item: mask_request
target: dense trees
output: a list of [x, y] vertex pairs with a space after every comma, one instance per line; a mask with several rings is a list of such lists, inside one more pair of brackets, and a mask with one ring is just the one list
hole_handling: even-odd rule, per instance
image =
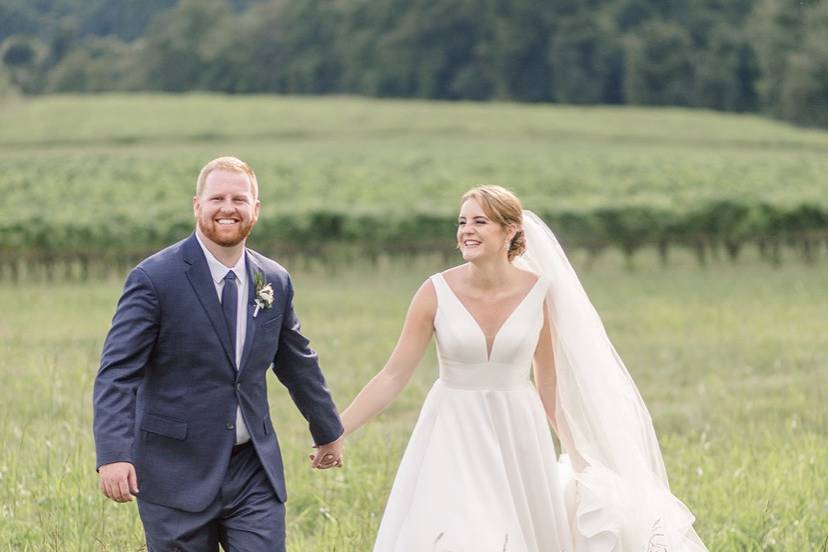
[[500, 99], [535, 102], [594, 103], [697, 106], [730, 111], [760, 111], [801, 124], [828, 125], [828, 0], [531, 0], [38, 0], [0, 0], [1, 81], [24, 92], [134, 90], [306, 93], [351, 93], [380, 96], [483, 100]]

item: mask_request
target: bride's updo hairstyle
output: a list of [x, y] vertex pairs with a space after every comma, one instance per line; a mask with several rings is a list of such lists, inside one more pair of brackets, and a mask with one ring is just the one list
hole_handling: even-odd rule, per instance
[[526, 250], [526, 241], [522, 226], [522, 205], [516, 195], [509, 190], [500, 186], [492, 185], [474, 187], [462, 196], [461, 205], [470, 199], [474, 199], [481, 207], [488, 218], [494, 222], [498, 223], [505, 227], [509, 225], [515, 225], [518, 229], [509, 246], [508, 253], [508, 261], [512, 261]]

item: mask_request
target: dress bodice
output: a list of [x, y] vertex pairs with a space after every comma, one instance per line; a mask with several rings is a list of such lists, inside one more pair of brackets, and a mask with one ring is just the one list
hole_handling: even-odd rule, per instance
[[525, 386], [529, 381], [529, 375], [533, 357], [543, 323], [543, 302], [548, 285], [547, 280], [539, 279], [501, 325], [494, 337], [489, 354], [486, 338], [479, 325], [447, 283], [442, 274], [438, 273], [431, 277], [437, 296], [438, 304], [434, 322], [441, 379], [449, 387], [472, 390], [487, 389], [501, 389]]

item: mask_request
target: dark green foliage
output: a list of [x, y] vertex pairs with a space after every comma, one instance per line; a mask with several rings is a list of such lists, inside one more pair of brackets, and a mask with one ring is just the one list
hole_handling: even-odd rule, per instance
[[796, 48], [789, 53], [787, 60], [787, 78], [782, 84], [780, 94], [780, 113], [782, 117], [799, 124], [828, 127], [828, 2], [823, 2], [812, 11], [806, 21], [803, 34]]
[[85, 39], [74, 49], [64, 57], [48, 75], [47, 90], [66, 92], [98, 92], [112, 90], [136, 90], [142, 86], [142, 67], [138, 61], [136, 49], [133, 45], [124, 43], [111, 37], [91, 37]]
[[13, 36], [0, 45], [0, 59], [3, 63], [12, 84], [26, 93], [35, 93], [42, 88], [43, 72], [41, 68], [48, 56], [47, 46], [37, 38], [25, 36]]
[[627, 49], [626, 98], [630, 103], [648, 105], [692, 105], [693, 99], [694, 66], [691, 57], [691, 37], [685, 29], [674, 23], [652, 20], [641, 26], [640, 32], [627, 38]]
[[340, 94], [458, 100], [502, 100], [588, 104], [623, 104], [704, 107], [728, 111], [761, 111], [798, 124], [828, 127], [828, 3], [824, 0], [680, 0], [269, 0], [0, 0], [0, 40], [9, 81], [25, 93], [114, 90], [215, 91], [234, 93]]
[[614, 22], [605, 18], [600, 19], [584, 11], [578, 15], [564, 20], [558, 28], [550, 48], [550, 62], [555, 69], [554, 96], [558, 101], [575, 104], [622, 103], [624, 98], [622, 86], [623, 74], [621, 67], [623, 60], [623, 50]]
[[758, 106], [758, 96], [755, 83], [759, 75], [758, 67], [755, 53], [745, 35], [726, 25], [716, 24], [710, 32], [710, 40], [705, 48], [700, 50], [695, 61], [693, 95], [699, 105], [725, 111], [755, 111]]
[[7, 43], [3, 53], [2, 60], [8, 67], [17, 67], [30, 65], [35, 62], [36, 50], [31, 40], [20, 38]]
[[232, 39], [232, 13], [225, 0], [182, 0], [168, 14], [156, 17], [147, 33], [144, 58], [149, 86], [160, 90], [178, 92], [195, 89], [217, 88], [221, 83], [220, 79], [223, 74], [224, 52], [231, 51]]
[[[0, 41], [11, 35], [36, 35], [44, 39], [52, 37], [67, 17], [73, 19], [81, 35], [114, 36], [129, 42], [142, 37], [153, 18], [176, 5], [179, 0], [3, 0], [0, 4]], [[228, 0], [228, 4], [238, 13], [263, 0]]]

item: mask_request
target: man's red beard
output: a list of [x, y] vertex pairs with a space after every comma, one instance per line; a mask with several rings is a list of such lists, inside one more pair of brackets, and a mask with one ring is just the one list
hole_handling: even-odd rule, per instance
[[239, 224], [238, 230], [234, 234], [230, 235], [220, 233], [220, 225], [212, 219], [208, 220], [205, 225], [200, 218], [197, 222], [198, 227], [201, 231], [208, 239], [217, 244], [224, 247], [231, 247], [237, 245], [246, 239], [251, 232], [256, 220], [252, 220], [246, 223], [242, 220]]

